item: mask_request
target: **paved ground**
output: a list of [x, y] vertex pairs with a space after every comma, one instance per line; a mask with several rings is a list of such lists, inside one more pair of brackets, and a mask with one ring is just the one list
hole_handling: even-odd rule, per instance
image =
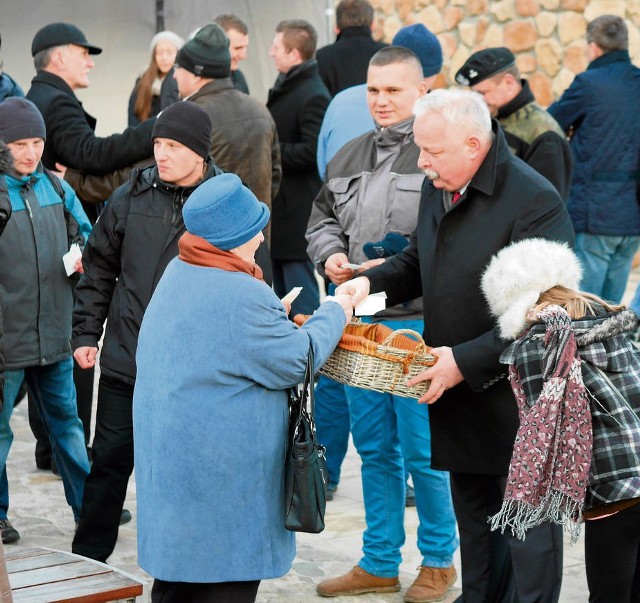
[[[321, 599], [315, 595], [315, 585], [323, 579], [346, 573], [360, 558], [361, 536], [364, 527], [359, 458], [351, 447], [343, 469], [342, 481], [333, 502], [328, 503], [325, 532], [318, 535], [301, 534], [298, 538], [298, 554], [291, 570], [283, 579], [263, 581], [258, 596], [258, 602], [282, 602], [301, 603]], [[26, 416], [26, 404], [22, 403], [16, 409], [12, 421], [15, 437], [8, 463], [11, 499], [10, 518], [23, 537], [11, 547], [43, 546], [69, 551], [74, 527], [72, 514], [64, 498], [61, 480], [50, 473], [36, 469], [33, 456], [34, 442]], [[417, 520], [415, 509], [408, 509], [406, 515], [407, 541], [403, 549], [403, 560], [400, 577], [403, 589], [400, 593], [381, 595], [363, 595], [354, 600], [359, 603], [376, 602], [399, 603], [403, 601], [403, 594], [415, 577], [420, 560], [415, 543]], [[564, 556], [564, 572], [560, 603], [584, 603], [588, 598], [584, 568], [583, 540], [572, 546], [566, 541]], [[150, 583], [150, 577], [136, 564], [136, 520], [135, 482], [131, 479], [126, 504], [133, 514], [133, 522], [121, 528], [118, 543], [109, 563]], [[636, 268], [632, 274], [624, 301], [629, 300], [640, 278], [640, 268]], [[460, 592], [458, 583], [445, 602], [452, 602]], [[337, 603], [354, 602], [351, 596], [331, 599]], [[142, 601], [149, 601], [149, 588], [145, 588]], [[460, 562], [457, 556], [454, 562], [459, 571]], [[157, 528], [172, 530], [172, 525]]]

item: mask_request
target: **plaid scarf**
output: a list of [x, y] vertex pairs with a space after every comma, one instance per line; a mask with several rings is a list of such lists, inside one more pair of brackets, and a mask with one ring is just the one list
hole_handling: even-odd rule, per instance
[[592, 428], [590, 407], [581, 372], [581, 362], [569, 314], [560, 306], [549, 306], [536, 315], [545, 325], [542, 360], [542, 373], [539, 377], [543, 380], [541, 392], [533, 404], [529, 404], [516, 364], [512, 364], [509, 369], [511, 384], [519, 409], [520, 424], [515, 441], [502, 508], [490, 521], [492, 530], [510, 528], [516, 537], [523, 539], [528, 530], [546, 521], [562, 524], [568, 529], [573, 543], [577, 540], [580, 530], [581, 516], [589, 475], [592, 451]]

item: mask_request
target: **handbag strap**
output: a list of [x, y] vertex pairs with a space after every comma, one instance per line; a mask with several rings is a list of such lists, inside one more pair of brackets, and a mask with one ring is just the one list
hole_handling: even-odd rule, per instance
[[314, 355], [312, 345], [310, 345], [307, 358], [307, 364], [303, 381], [302, 387], [298, 393], [299, 385], [291, 389], [294, 398], [299, 404], [296, 403], [297, 409], [297, 415], [294, 422], [297, 426], [300, 422], [304, 411], [309, 416], [312, 427], [314, 427], [314, 388], [313, 384], [314, 374]]
[[303, 408], [307, 409], [312, 422], [314, 421], [314, 382], [313, 384], [314, 376], [314, 353], [312, 344], [310, 344], [308, 354], [303, 388], [302, 399]]

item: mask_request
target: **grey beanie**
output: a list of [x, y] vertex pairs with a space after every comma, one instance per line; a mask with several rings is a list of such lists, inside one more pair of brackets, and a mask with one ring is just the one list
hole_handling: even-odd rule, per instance
[[34, 138], [39, 138], [46, 139], [46, 129], [43, 117], [37, 107], [30, 101], [25, 98], [19, 97], [9, 97], [0, 103], [0, 139], [6, 143], [10, 143], [19, 140]]
[[198, 31], [195, 36], [186, 42], [177, 55], [176, 62], [179, 66], [196, 75], [207, 78], [221, 78], [229, 76], [231, 60], [229, 48], [229, 40], [223, 30], [218, 24], [213, 23], [205, 26]]

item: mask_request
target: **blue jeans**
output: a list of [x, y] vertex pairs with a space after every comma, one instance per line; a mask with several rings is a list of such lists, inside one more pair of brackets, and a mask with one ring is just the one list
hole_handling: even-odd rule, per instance
[[350, 421], [349, 406], [346, 398], [345, 385], [337, 382], [323, 375], [318, 375], [314, 394], [315, 398], [314, 415], [318, 441], [326, 447], [326, 460], [329, 479], [329, 489], [335, 489], [339, 483], [341, 466], [347, 452], [350, 429]]
[[[411, 398], [345, 386], [351, 417], [351, 430], [354, 443], [362, 461], [362, 483], [367, 527], [363, 536], [363, 556], [359, 564], [365, 571], [380, 577], [397, 577], [401, 558], [400, 550], [405, 540], [404, 522], [405, 502], [405, 468], [411, 474], [414, 486], [419, 525], [417, 533], [417, 544], [423, 558], [422, 565], [441, 568], [451, 566], [458, 543], [448, 473], [431, 469], [431, 452], [428, 407]], [[383, 323], [394, 329], [407, 328], [422, 332], [423, 321], [389, 321]]]
[[313, 263], [309, 260], [301, 261], [272, 259], [273, 285], [275, 293], [281, 298], [289, 292], [294, 286], [302, 286], [303, 288], [300, 294], [293, 303], [290, 315], [303, 314], [312, 314], [319, 306], [319, 287], [315, 276]]
[[62, 477], [66, 500], [73, 510], [74, 518], [79, 520], [85, 480], [89, 472], [89, 466], [82, 424], [77, 414], [76, 396], [73, 378], [73, 358], [69, 358], [49, 365], [29, 367], [24, 369], [6, 371], [5, 392], [5, 402], [0, 417], [0, 464], [2, 471], [0, 478], [0, 518], [6, 518], [9, 505], [9, 496], [6, 463], [13, 437], [10, 421], [17, 393], [24, 378], [26, 380], [31, 401], [35, 404], [49, 431], [53, 455]]
[[576, 233], [575, 250], [583, 269], [583, 274], [580, 286], [581, 290], [594, 294], [610, 302], [619, 303], [624, 295], [628, 277], [631, 269], [633, 258], [640, 244], [640, 236], [618, 236], [596, 235], [585, 233]]

